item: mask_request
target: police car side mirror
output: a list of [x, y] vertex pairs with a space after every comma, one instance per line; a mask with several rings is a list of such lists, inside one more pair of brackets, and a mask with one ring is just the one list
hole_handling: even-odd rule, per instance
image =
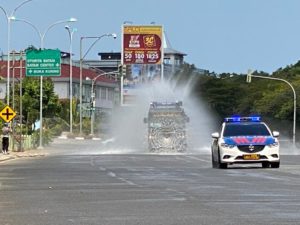
[[273, 137], [279, 137], [280, 133], [277, 131], [273, 131], [272, 134], [273, 132]]
[[220, 135], [218, 134], [220, 133], [216, 132], [211, 134], [212, 138], [217, 139], [218, 139]]
[[143, 121], [145, 122], [143, 123], [148, 123], [148, 119], [146, 118], [145, 117]]

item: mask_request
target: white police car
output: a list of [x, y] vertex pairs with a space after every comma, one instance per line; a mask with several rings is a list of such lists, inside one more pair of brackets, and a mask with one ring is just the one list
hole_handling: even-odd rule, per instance
[[248, 163], [261, 163], [263, 168], [271, 167], [274, 168], [279, 168], [280, 164], [279, 147], [278, 136], [279, 138], [279, 132], [275, 131], [271, 132], [269, 128], [265, 123], [261, 121], [260, 117], [229, 117], [223, 122], [220, 133], [216, 132], [212, 134], [213, 141], [211, 149], [212, 153], [212, 164], [213, 168], [227, 168], [227, 166], [231, 164]]

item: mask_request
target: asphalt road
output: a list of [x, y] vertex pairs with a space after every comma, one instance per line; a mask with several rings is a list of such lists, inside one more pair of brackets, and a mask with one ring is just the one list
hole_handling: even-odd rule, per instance
[[0, 225], [63, 225], [68, 224], [89, 225], [202, 225], [234, 224], [239, 225], [283, 225], [300, 224], [300, 155], [282, 155], [282, 166], [278, 169], [264, 169], [259, 165], [252, 165], [234, 166], [224, 170], [211, 168], [210, 156], [207, 152], [188, 154], [147, 154], [145, 150], [134, 150], [112, 147], [103, 144], [99, 141], [76, 141], [59, 140], [44, 151], [50, 152], [47, 156], [6, 161], [0, 163]]

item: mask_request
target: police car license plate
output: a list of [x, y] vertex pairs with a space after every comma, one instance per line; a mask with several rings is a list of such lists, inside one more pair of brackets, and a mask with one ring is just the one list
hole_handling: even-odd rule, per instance
[[246, 154], [248, 155], [243, 155], [243, 159], [246, 160], [259, 160], [260, 158], [261, 157], [257, 154]]

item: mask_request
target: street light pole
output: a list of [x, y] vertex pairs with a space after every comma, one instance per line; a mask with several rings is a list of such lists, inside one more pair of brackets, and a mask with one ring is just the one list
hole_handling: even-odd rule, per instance
[[96, 94], [94, 89], [94, 85], [96, 81], [97, 78], [101, 76], [99, 74], [97, 77], [92, 80], [91, 93], [91, 135], [93, 138], [94, 134], [94, 129], [95, 113], [95, 109], [96, 105], [95, 102]]
[[[119, 71], [110, 71], [112, 72], [108, 72], [97, 75], [96, 77], [92, 79], [91, 88], [91, 135], [93, 138], [94, 134], [94, 130], [95, 116], [96, 98], [95, 85], [97, 79], [103, 76], [114, 74], [119, 74]], [[88, 76], [86, 79], [89, 80]]]
[[[79, 95], [80, 101], [80, 105], [79, 109], [80, 113], [80, 129], [79, 134], [80, 132], [80, 137], [82, 137], [82, 73], [83, 61], [86, 56], [92, 48], [101, 38], [106, 37], [110, 37], [110, 36], [116, 39], [117, 35], [114, 33], [107, 33], [109, 34], [104, 34], [100, 36], [90, 36], [81, 37], [80, 40], [80, 91]], [[82, 49], [82, 45], [83, 39], [96, 39], [90, 46], [84, 55], [83, 56]]]
[[72, 58], [72, 51], [73, 35], [75, 31], [77, 31], [78, 30], [74, 28], [72, 29], [68, 26], [66, 25], [65, 27], [68, 32], [69, 36], [70, 44], [69, 50], [70, 48], [70, 77], [69, 75], [70, 82], [69, 89], [70, 109], [70, 134], [74, 133], [73, 132], [73, 128], [72, 130], [73, 124], [73, 111], [72, 107], [73, 101], [73, 91], [72, 87], [73, 83], [72, 79], [73, 77]]
[[[76, 22], [78, 20], [75, 18], [71, 18], [67, 20], [60, 20], [53, 23], [47, 27], [43, 33], [32, 23], [28, 21], [23, 19], [19, 19], [13, 18], [14, 21], [17, 21], [26, 23], [32, 27], [37, 33], [39, 35], [40, 41], [40, 48], [43, 49], [44, 47], [44, 40], [45, 36], [50, 29], [56, 25], [58, 25], [64, 23], [72, 22]], [[43, 127], [43, 115], [42, 111], [43, 105], [42, 106], [43, 94], [43, 76], [40, 76], [40, 130], [39, 145], [38, 149], [43, 149], [43, 141], [42, 143], [43, 135], [42, 131]]]
[[82, 134], [82, 65], [83, 61], [82, 52], [82, 45], [83, 37], [81, 37], [80, 40], [80, 80], [79, 95], [79, 99], [80, 103], [79, 108], [80, 114], [79, 118], [81, 120], [79, 121], [80, 125], [80, 129], [79, 134], [81, 138]]
[[276, 80], [284, 82], [290, 86], [293, 92], [293, 98], [294, 98], [293, 102], [294, 106], [293, 115], [293, 135], [292, 133], [293, 139], [293, 144], [295, 148], [296, 138], [296, 93], [294, 88], [291, 83], [283, 79], [279, 78], [272, 77], [268, 77], [256, 75], [252, 75], [252, 71], [249, 70], [247, 76], [247, 82], [250, 83], [251, 81], [251, 77], [253, 77], [265, 79]]
[[22, 95], [23, 97], [22, 88], [23, 88], [22, 86], [23, 80], [22, 82], [23, 76], [23, 63], [22, 65], [23, 57], [23, 52], [21, 49], [20, 54], [20, 87], [19, 91], [20, 97], [20, 107], [19, 105], [20, 111], [20, 151], [24, 151], [21, 149], [23, 148], [22, 145], [22, 132], [23, 116], [23, 108]]
[[7, 97], [6, 102], [9, 107], [10, 103], [10, 43], [11, 25], [11, 20], [14, 19], [15, 14], [18, 9], [23, 5], [33, 0], [26, 0], [22, 2], [11, 12], [10, 16], [7, 12], [1, 5], [0, 8], [3, 12], [4, 13], [7, 20], [7, 92], [6, 90]]

